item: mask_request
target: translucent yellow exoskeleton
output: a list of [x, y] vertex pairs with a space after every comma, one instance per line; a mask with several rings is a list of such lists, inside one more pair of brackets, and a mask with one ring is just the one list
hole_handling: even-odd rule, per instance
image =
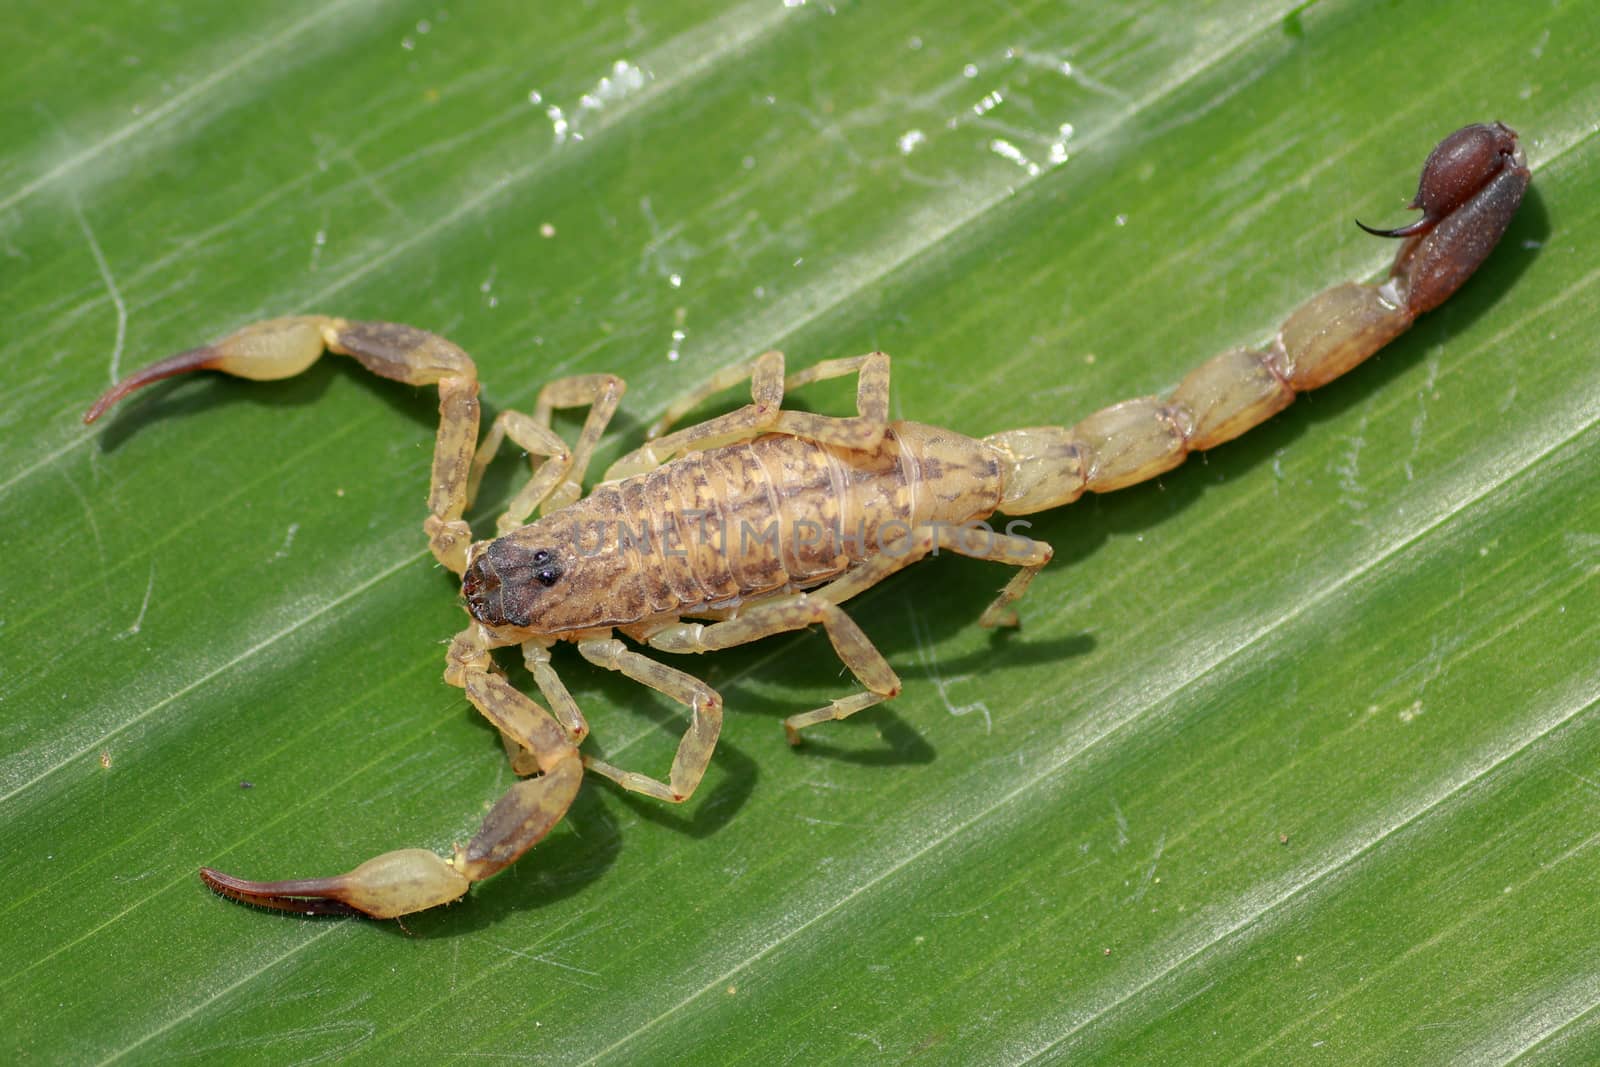
[[[91, 422], [133, 389], [175, 374], [208, 368], [258, 380], [299, 374], [327, 351], [354, 357], [374, 373], [412, 385], [438, 385], [442, 405], [425, 529], [435, 558], [459, 576], [471, 624], [451, 642], [445, 675], [500, 730], [520, 779], [495, 805], [472, 840], [447, 858], [419, 848], [386, 853], [337, 878], [255, 883], [202, 868], [207, 885], [234, 899], [285, 910], [395, 917], [449, 902], [520, 857], [565, 815], [587, 770], [666, 802], [682, 802], [695, 792], [717, 743], [724, 709], [720, 695], [701, 681], [630, 646], [671, 654], [711, 652], [819, 623], [861, 688], [784, 722], [791, 743], [814, 724], [843, 718], [899, 694], [899, 677], [841, 606], [852, 597], [924, 556], [943, 551], [1015, 566], [1015, 574], [979, 620], [985, 626], [1015, 625], [1014, 602], [1051, 557], [1050, 545], [984, 522], [995, 513], [1020, 516], [1149, 479], [1249, 429], [1360, 363], [1450, 296], [1482, 264], [1506, 230], [1531, 179], [1514, 132], [1498, 123], [1465, 127], [1439, 143], [1426, 162], [1414, 206], [1424, 215], [1409, 227], [1371, 233], [1404, 239], [1387, 278], [1379, 284], [1341, 284], [1308, 300], [1262, 348], [1229, 350], [1196, 368], [1167, 396], [1132, 399], [1092, 414], [1072, 426], [1011, 430], [980, 439], [888, 417], [890, 361], [883, 353], [831, 360], [789, 375], [776, 351], [721, 373], [668, 408], [645, 445], [614, 464], [585, 498], [581, 488], [592, 454], [624, 391], [623, 381], [605, 373], [561, 379], [542, 389], [532, 415], [504, 412], [479, 446], [476, 369], [452, 342], [413, 327], [312, 315], [266, 321], [150, 366], [114, 386], [84, 416]], [[589, 726], [551, 664], [551, 648], [566, 640], [593, 664], [622, 673], [687, 707], [690, 721], [665, 780], [617, 768], [580, 752]], [[484, 469], [507, 437], [535, 459], [534, 473], [499, 520], [497, 538], [475, 542], [462, 516]], [[853, 374], [858, 382], [856, 416], [836, 418], [783, 409], [784, 393], [811, 382]], [[712, 395], [748, 380], [752, 402], [736, 411], [672, 433], [671, 425]], [[519, 645], [545, 705], [514, 689], [491, 660], [491, 649]], [[571, 448], [551, 429], [554, 409], [585, 407], [589, 414]]]

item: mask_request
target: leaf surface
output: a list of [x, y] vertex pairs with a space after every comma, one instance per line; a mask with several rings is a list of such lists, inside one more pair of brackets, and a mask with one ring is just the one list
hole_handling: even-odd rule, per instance
[[[1597, 1050], [1600, 565], [1600, 409], [1595, 24], [1580, 4], [867, 4], [796, 2], [434, 6], [348, 1], [229, 9], [192, 3], [23, 4], [0, 105], [1, 338], [0, 491], [10, 558], [0, 600], [0, 846], [14, 873], [0, 928], [8, 1058], [58, 1062], [510, 1057], [546, 1062], [1296, 1062], [1582, 1062]], [[717, 757], [697, 797], [673, 811], [591, 781], [552, 838], [464, 904], [392, 924], [271, 917], [212, 898], [194, 876], [201, 863], [257, 878], [332, 873], [388, 848], [462, 841], [511, 779], [495, 736], [438, 677], [461, 612], [418, 533], [437, 401], [331, 360], [281, 384], [202, 378], [154, 386], [92, 431], [76, 417], [116, 374], [259, 318], [307, 310], [408, 322], [452, 336], [478, 360], [490, 411], [530, 407], [541, 383], [562, 374], [614, 370], [630, 390], [600, 465], [633, 446], [664, 403], [714, 370], [774, 346], [795, 366], [878, 348], [894, 354], [893, 412], [970, 433], [1061, 422], [1170, 385], [1213, 352], [1264, 338], [1310, 293], [1382, 270], [1393, 251], [1351, 223], [1398, 224], [1428, 148], [1457, 125], [1495, 118], [1520, 130], [1536, 179], [1522, 214], [1479, 278], [1374, 360], [1245, 437], [1149, 484], [1034, 518], [1057, 558], [1028, 593], [1021, 633], [993, 636], [973, 624], [1001, 577], [992, 566], [946, 557], [915, 567], [854, 602], [852, 613], [904, 678], [904, 695], [789, 751], [778, 721], [852, 688], [821, 633], [797, 634], [693, 661], [731, 710]], [[562, 651], [558, 662], [608, 760], [662, 775], [683, 724], [676, 709]], [[805, 397], [822, 411], [849, 405], [844, 384]], [[485, 491], [503, 500], [518, 475], [506, 458]]]

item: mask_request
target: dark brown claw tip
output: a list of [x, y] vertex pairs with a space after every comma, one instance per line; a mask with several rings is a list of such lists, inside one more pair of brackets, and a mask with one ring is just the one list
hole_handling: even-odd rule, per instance
[[207, 887], [226, 899], [267, 909], [310, 915], [366, 916], [365, 912], [339, 899], [341, 878], [306, 879], [271, 882], [249, 881], [203, 866], [198, 873]]
[[214, 367], [220, 355], [213, 347], [208, 346], [185, 351], [158, 361], [122, 379], [105, 392], [81, 417], [85, 424], [93, 423], [111, 407], [131, 392], [160, 380], [180, 374]]

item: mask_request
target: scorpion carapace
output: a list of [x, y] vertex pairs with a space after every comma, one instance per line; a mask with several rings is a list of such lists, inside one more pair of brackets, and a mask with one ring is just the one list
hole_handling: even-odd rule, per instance
[[[888, 417], [889, 357], [881, 353], [826, 361], [788, 376], [776, 351], [723, 371], [670, 406], [641, 447], [615, 463], [586, 498], [580, 484], [625, 386], [605, 373], [560, 379], [542, 388], [532, 413], [502, 412], [478, 447], [478, 381], [471, 358], [446, 339], [406, 326], [309, 315], [252, 324], [217, 342], [159, 362], [115, 385], [84, 416], [91, 422], [128, 392], [164, 377], [202, 368], [266, 380], [298, 374], [326, 351], [352, 356], [381, 377], [440, 388], [441, 410], [425, 529], [435, 558], [458, 575], [471, 622], [451, 643], [444, 677], [498, 728], [520, 780], [496, 803], [473, 838], [447, 858], [419, 848], [386, 853], [337, 878], [255, 883], [202, 868], [205, 884], [236, 900], [297, 912], [398, 916], [450, 902], [518, 858], [565, 816], [587, 770], [669, 803], [688, 799], [702, 778], [721, 729], [722, 699], [706, 684], [623, 643], [667, 653], [700, 653], [819, 624], [862, 688], [784, 722], [791, 743], [809, 726], [851, 715], [898, 694], [900, 679], [840, 605], [929, 553], [947, 551], [1018, 568], [979, 622], [990, 627], [1016, 624], [1014, 602], [1052, 555], [1048, 544], [980, 523], [994, 513], [1026, 514], [1149, 479], [1180, 464], [1188, 453], [1228, 441], [1363, 361], [1448, 297], [1479, 267], [1508, 227], [1531, 178], [1512, 130], [1496, 123], [1466, 127], [1445, 139], [1427, 158], [1414, 206], [1425, 213], [1415, 224], [1372, 233], [1404, 239], [1385, 281], [1332, 287], [1293, 312], [1267, 346], [1226, 351], [1192, 371], [1169, 395], [1128, 400], [1090, 415], [1073, 426], [1011, 430], [980, 439]], [[689, 723], [665, 781], [615, 767], [579, 751], [589, 726], [550, 662], [559, 641], [572, 642], [586, 660], [652, 688], [687, 708]], [[474, 542], [462, 515], [485, 468], [507, 437], [533, 457], [533, 474], [499, 519], [497, 539]], [[783, 409], [784, 392], [815, 381], [852, 375], [858, 380], [856, 416], [837, 418]], [[670, 426], [715, 393], [747, 380], [752, 402], [732, 412], [671, 433]], [[514, 689], [490, 657], [492, 648], [519, 645], [544, 705]], [[552, 430], [552, 412], [588, 408], [577, 442], [570, 447]]]

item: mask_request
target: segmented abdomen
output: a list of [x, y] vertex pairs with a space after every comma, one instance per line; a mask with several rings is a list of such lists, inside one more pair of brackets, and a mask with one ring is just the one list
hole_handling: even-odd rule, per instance
[[784, 434], [681, 456], [653, 471], [598, 488], [567, 511], [580, 524], [579, 549], [613, 557], [610, 619], [635, 618], [727, 604], [785, 587], [809, 588], [890, 547], [919, 523], [934, 521], [957, 523], [991, 513], [999, 498], [999, 460], [992, 449], [961, 435], [916, 424], [895, 423], [875, 450], [845, 450]]

